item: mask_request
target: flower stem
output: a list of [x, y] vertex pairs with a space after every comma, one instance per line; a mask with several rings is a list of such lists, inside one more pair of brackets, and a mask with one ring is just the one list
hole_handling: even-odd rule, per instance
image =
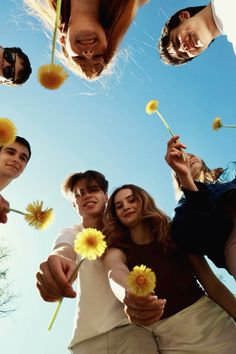
[[228, 125], [222, 124], [222, 127], [231, 128], [236, 128], [236, 125]]
[[56, 42], [56, 38], [58, 26], [60, 14], [61, 12], [61, 8], [62, 0], [57, 0], [56, 9], [55, 27], [54, 29], [52, 43], [52, 51], [51, 64], [54, 64], [54, 58]]
[[15, 209], [11, 208], [9, 208], [8, 211], [12, 211], [18, 213], [22, 215], [25, 215], [25, 213]]
[[[55, 321], [60, 308], [63, 300], [63, 297], [61, 297], [58, 302], [57, 305], [57, 306], [54, 312], [48, 327], [48, 331], [50, 331]], [[72, 283], [75, 279], [77, 275], [79, 269], [81, 265], [84, 260], [84, 258], [82, 258], [75, 268], [68, 281], [70, 282], [68, 283]]]
[[[173, 131], [171, 129], [164, 118], [158, 110], [155, 110], [155, 111], [160, 118], [163, 123], [168, 130], [172, 136], [173, 138], [174, 134]], [[185, 162], [186, 158], [184, 153], [181, 148], [181, 152], [183, 160], [184, 160]]]

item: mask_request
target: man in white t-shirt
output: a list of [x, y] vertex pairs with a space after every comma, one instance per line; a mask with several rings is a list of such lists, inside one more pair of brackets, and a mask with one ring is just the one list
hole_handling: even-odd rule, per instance
[[[101, 259], [85, 260], [80, 268], [78, 278], [78, 306], [73, 334], [69, 347], [73, 354], [106, 354], [110, 353], [117, 354], [158, 354], [157, 344], [151, 331], [133, 324], [129, 322], [134, 314], [140, 316], [140, 324], [147, 324], [152, 323], [161, 317], [164, 306], [162, 300], [153, 299], [153, 305], [145, 308], [140, 315], [140, 308], [135, 312], [135, 305], [129, 297], [125, 298], [127, 316], [124, 310], [124, 305], [116, 299], [109, 286], [108, 278]], [[96, 171], [89, 170], [71, 175], [63, 182], [63, 191], [72, 198], [74, 208], [82, 218], [82, 223], [63, 230], [58, 236], [55, 242], [53, 251], [46, 261], [41, 263], [37, 276], [37, 286], [42, 298], [46, 301], [55, 301], [63, 297], [75, 298], [76, 294], [68, 280], [79, 260], [79, 256], [75, 253], [73, 248], [75, 235], [83, 229], [89, 227], [101, 230], [103, 226], [103, 216], [107, 200], [108, 182], [102, 174]]]
[[163, 29], [158, 45], [161, 58], [165, 64], [174, 65], [180, 65], [190, 61], [195, 57], [202, 53], [211, 43], [215, 38], [221, 35], [226, 35], [229, 42], [232, 43], [235, 54], [236, 54], [236, 27], [235, 23], [236, 5], [236, 0], [212, 0], [208, 5], [191, 7], [179, 10], [167, 21]]

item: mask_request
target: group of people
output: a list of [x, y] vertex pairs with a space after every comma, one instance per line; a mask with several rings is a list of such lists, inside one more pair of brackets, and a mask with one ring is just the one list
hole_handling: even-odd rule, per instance
[[[175, 181], [182, 193], [172, 220], [157, 206], [153, 198], [141, 187], [131, 184], [127, 184], [117, 188], [108, 199], [108, 182], [101, 172], [90, 170], [69, 175], [63, 183], [63, 190], [82, 219], [82, 223], [67, 228], [61, 231], [55, 241], [52, 253], [41, 263], [36, 276], [38, 289], [44, 301], [53, 302], [65, 297], [73, 298], [77, 295], [69, 279], [80, 258], [74, 251], [75, 236], [85, 228], [96, 228], [104, 233], [108, 247], [104, 256], [92, 261], [84, 259], [77, 278], [79, 295], [74, 329], [69, 348], [73, 354], [116, 354], [163, 354], [201, 354], [234, 354], [236, 349], [236, 298], [215, 275], [208, 264], [206, 256], [218, 267], [224, 267], [236, 280], [236, 166], [232, 161], [226, 169], [210, 170], [201, 159], [192, 154], [184, 153], [185, 146], [176, 135], [170, 139], [167, 146], [166, 161], [174, 172]], [[75, 73], [86, 79], [97, 79], [110, 65], [120, 43], [133, 20], [137, 11], [148, 0], [62, 0], [62, 5], [58, 30], [63, 63]], [[205, 50], [214, 38], [224, 33], [236, 47], [236, 35], [232, 21], [233, 0], [227, 0], [227, 4], [221, 0], [213, 0], [207, 5], [182, 9], [170, 18], [163, 29], [159, 43], [161, 58], [167, 64], [178, 65], [188, 62]], [[23, 172], [31, 156], [30, 143], [18, 135], [14, 143], [0, 147], [0, 191]], [[0, 48], [0, 83], [11, 85], [21, 84], [29, 78], [31, 71], [29, 59], [19, 48]], [[136, 264], [149, 266], [156, 274], [157, 284], [153, 293], [143, 297], [134, 296], [127, 286], [126, 280], [129, 272]], [[54, 31], [57, 0], [23, 0], [31, 13], [39, 18], [49, 31]], [[10, 204], [0, 195], [0, 223], [6, 223]]]
[[[46, 261], [41, 263], [37, 276], [37, 286], [43, 300], [51, 302], [56, 301], [63, 297], [75, 298], [76, 294], [69, 279], [80, 258], [74, 251], [74, 238], [82, 229], [91, 227], [103, 231], [108, 247], [104, 256], [93, 261], [85, 260], [80, 268], [78, 276], [78, 288], [79, 296], [74, 331], [69, 347], [73, 354], [102, 353], [179, 353], [183, 354], [200, 353], [234, 354], [236, 347], [236, 298], [213, 273], [204, 256], [205, 254], [214, 261], [220, 255], [221, 263], [214, 262], [220, 267], [225, 267], [236, 279], [235, 266], [235, 252], [236, 240], [235, 225], [236, 173], [232, 171], [232, 182], [215, 184], [213, 174], [205, 164], [191, 154], [183, 154], [184, 146], [175, 135], [168, 143], [166, 161], [174, 171], [185, 196], [178, 206], [173, 221], [161, 210], [157, 207], [152, 197], [140, 187], [130, 184], [124, 185], [116, 189], [108, 199], [108, 182], [102, 173], [90, 170], [73, 174], [67, 177], [63, 184], [63, 193], [71, 198], [74, 207], [82, 219], [82, 223], [62, 230], [55, 241], [53, 250]], [[134, 266], [144, 264], [155, 272], [157, 279], [157, 285], [154, 292], [145, 297], [136, 297], [127, 288], [127, 275]], [[208, 201], [201, 214], [201, 207], [195, 207], [203, 197], [200, 185], [211, 190], [204, 195], [204, 202]], [[208, 182], [202, 183], [193, 179], [199, 180], [204, 172], [208, 172]], [[217, 220], [216, 208], [225, 209], [222, 218]], [[214, 237], [216, 244], [223, 243], [221, 249], [209, 244]], [[218, 186], [218, 193], [210, 194]], [[218, 174], [224, 175], [223, 169], [219, 169]], [[232, 256], [228, 258], [225, 247]], [[213, 226], [216, 221], [219, 228]], [[224, 238], [224, 243], [217, 238]], [[227, 222], [229, 227], [224, 229]], [[210, 232], [212, 226], [214, 231]]]
[[[91, 1], [83, 0], [62, 0], [60, 19], [58, 27], [58, 41], [61, 46], [60, 61], [70, 70], [82, 78], [90, 80], [98, 78], [102, 73], [110, 71], [112, 60], [118, 50], [119, 45], [135, 17], [140, 6], [146, 4], [149, 0], [95, 0]], [[158, 44], [161, 59], [165, 64], [176, 65], [184, 64], [200, 54], [208, 47], [215, 38], [221, 35], [226, 35], [228, 40], [233, 44], [234, 51], [236, 54], [236, 38], [234, 20], [235, 0], [212, 0], [209, 4], [181, 9], [171, 16], [164, 26]], [[0, 58], [2, 62], [0, 74], [0, 82], [9, 85], [18, 85], [24, 83], [29, 77], [32, 71], [28, 57], [20, 48], [4, 48], [0, 47]], [[54, 33], [57, 0], [24, 0], [25, 5], [29, 12], [38, 18], [49, 32]]]

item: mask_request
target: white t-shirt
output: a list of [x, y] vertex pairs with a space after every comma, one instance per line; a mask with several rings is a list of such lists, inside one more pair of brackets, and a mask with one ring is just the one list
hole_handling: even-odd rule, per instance
[[236, 0], [212, 0], [211, 2], [213, 17], [216, 25], [218, 29], [222, 34], [227, 36], [228, 41], [232, 43], [235, 54], [236, 56], [236, 4]]
[[[78, 302], [73, 335], [70, 344], [70, 348], [80, 342], [107, 332], [118, 326], [129, 324], [128, 320], [124, 312], [124, 306], [119, 302], [111, 291], [108, 279], [104, 269], [102, 261], [99, 258], [95, 260], [85, 260], [81, 265], [78, 278]], [[67, 243], [73, 247], [74, 247], [74, 243], [75, 235], [83, 229], [83, 224], [75, 225], [70, 228], [67, 228], [61, 231], [54, 243], [55, 246], [61, 243]]]

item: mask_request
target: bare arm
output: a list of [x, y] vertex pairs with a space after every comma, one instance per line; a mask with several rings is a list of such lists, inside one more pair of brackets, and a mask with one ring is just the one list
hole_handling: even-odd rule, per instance
[[188, 255], [188, 258], [198, 279], [207, 293], [209, 297], [219, 305], [231, 316], [236, 320], [236, 299], [234, 295], [230, 291], [217, 277], [211, 269], [208, 263], [204, 257], [193, 255]]
[[139, 297], [134, 295], [130, 292], [126, 290], [126, 281], [129, 270], [126, 264], [126, 258], [122, 251], [118, 249], [110, 248], [106, 253], [104, 259], [104, 263], [105, 269], [108, 273], [108, 276], [111, 288], [114, 294], [125, 306], [125, 312], [130, 322], [140, 325], [144, 325], [147, 326], [154, 323], [160, 319], [164, 311], [166, 300], [159, 299], [154, 295], [149, 295], [145, 297]]
[[76, 255], [73, 249], [73, 247], [66, 243], [62, 243], [57, 246], [47, 260], [41, 263], [38, 271], [36, 275], [37, 280], [36, 285], [39, 291], [42, 298], [46, 301], [52, 302], [58, 300], [62, 297], [75, 297], [76, 294], [68, 280], [74, 269], [76, 265], [75, 261], [76, 259]]
[[190, 191], [198, 191], [198, 189], [193, 180], [190, 170], [187, 155], [185, 155], [185, 161], [183, 158], [183, 153], [181, 149], [185, 149], [187, 147], [186, 146], [179, 142], [178, 143], [179, 136], [174, 136], [168, 141], [166, 154], [165, 159], [168, 165], [174, 170], [180, 181], [182, 187]]

